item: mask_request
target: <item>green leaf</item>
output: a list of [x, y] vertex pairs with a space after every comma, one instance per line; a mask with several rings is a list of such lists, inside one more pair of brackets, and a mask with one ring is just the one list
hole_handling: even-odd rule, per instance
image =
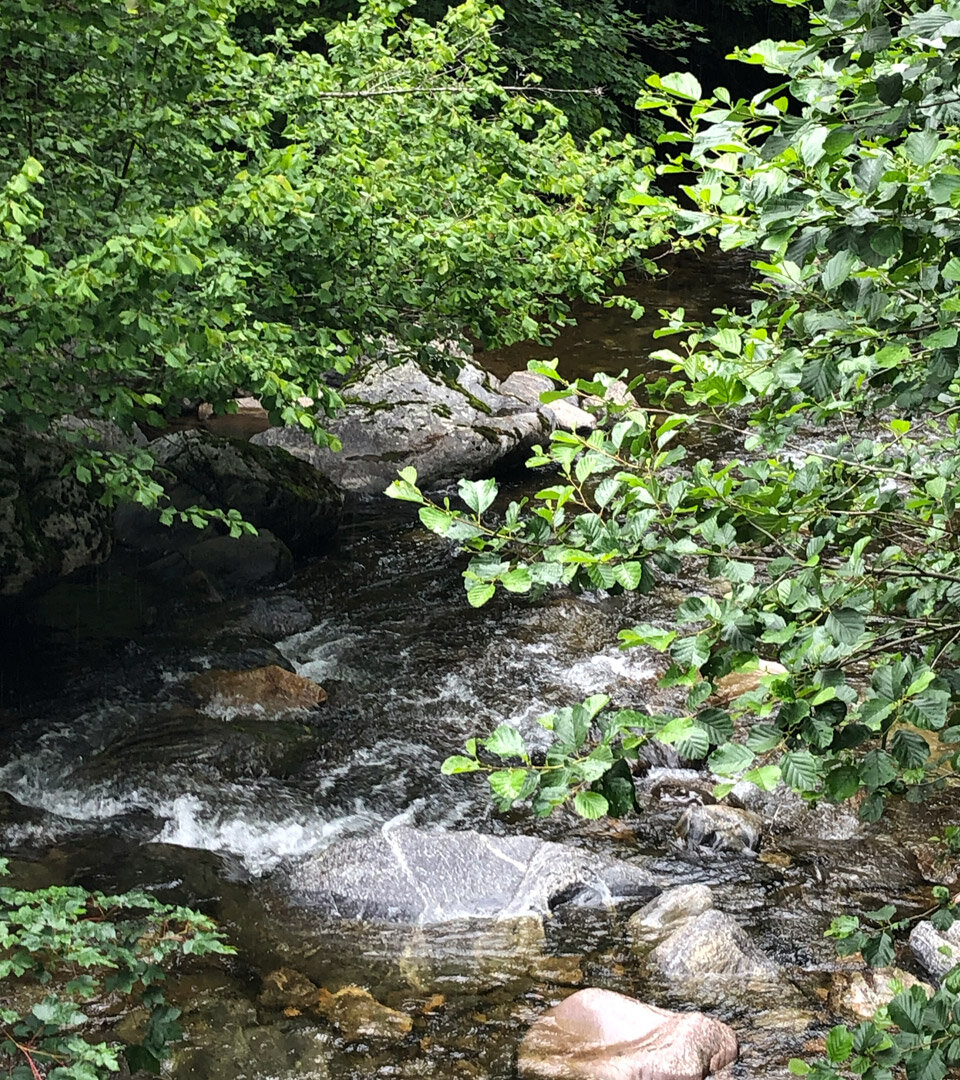
[[692, 75], [688, 73], [670, 73], [663, 76], [652, 76], [646, 81], [657, 89], [662, 89], [674, 95], [690, 101], [699, 101], [702, 97], [702, 89], [698, 80]]
[[463, 480], [458, 481], [458, 489], [460, 496], [470, 509], [479, 515], [485, 512], [495, 500], [498, 493], [497, 483], [491, 479], [475, 481]]
[[859, 771], [862, 782], [872, 791], [884, 786], [896, 778], [898, 770], [894, 761], [885, 751], [876, 749], [869, 752], [861, 762]]
[[853, 797], [860, 788], [860, 773], [856, 767], [848, 765], [843, 765], [830, 770], [824, 778], [824, 788], [828, 797], [835, 802], [841, 802]]
[[647, 645], [661, 652], [665, 651], [677, 636], [676, 631], [663, 629], [645, 622], [630, 629], [621, 630], [618, 634], [619, 639], [627, 646]]
[[451, 514], [438, 508], [430, 506], [423, 506], [418, 512], [418, 516], [425, 527], [441, 536], [448, 532], [451, 522]]
[[608, 813], [609, 805], [607, 799], [599, 793], [590, 791], [580, 791], [574, 798], [574, 808], [578, 816], [589, 819], [596, 819], [602, 817]]
[[901, 728], [895, 732], [890, 743], [890, 752], [901, 768], [906, 769], [922, 768], [930, 757], [930, 749], [926, 741], [919, 733]]
[[816, 790], [819, 779], [819, 765], [817, 761], [809, 751], [791, 751], [785, 753], [781, 761], [781, 769], [784, 782], [795, 790], [802, 792]]
[[745, 773], [742, 778], [746, 782], [751, 783], [763, 791], [774, 791], [780, 783], [781, 777], [781, 766], [771, 764], [752, 769]]
[[783, 741], [784, 734], [780, 729], [770, 724], [761, 723], [753, 725], [747, 736], [746, 745], [750, 750], [756, 753], [763, 753], [776, 748]]
[[808, 167], [816, 164], [824, 156], [824, 145], [831, 132], [829, 128], [822, 126], [812, 126], [801, 132], [797, 140], [797, 146], [802, 161]]
[[446, 758], [442, 764], [441, 769], [442, 774], [447, 775], [474, 772], [480, 768], [479, 762], [472, 758], [460, 755], [453, 755]]
[[883, 968], [891, 965], [895, 957], [895, 953], [892, 936], [885, 931], [880, 934], [869, 936], [862, 945], [860, 950], [869, 965], [876, 968]]
[[501, 575], [500, 580], [504, 588], [511, 592], [518, 593], [525, 593], [530, 591], [533, 581], [531, 574], [528, 568], [524, 567], [518, 567]]
[[903, 150], [907, 157], [916, 165], [924, 166], [932, 163], [938, 155], [939, 149], [939, 139], [936, 131], [929, 129], [915, 131], [908, 135], [903, 144]]
[[850, 645], [858, 643], [865, 633], [865, 625], [863, 617], [860, 612], [847, 606], [831, 611], [826, 622], [826, 628], [838, 643]]
[[494, 595], [496, 590], [494, 584], [490, 583], [479, 583], [470, 587], [467, 592], [467, 598], [470, 605], [475, 608], [481, 607], [489, 601]]
[[821, 285], [828, 292], [834, 290], [848, 278], [852, 269], [859, 261], [855, 253], [844, 248], [830, 258], [823, 267], [821, 274]]
[[526, 758], [527, 750], [524, 740], [516, 728], [508, 724], [502, 724], [487, 738], [480, 741], [487, 751], [503, 759], [514, 757]]
[[828, 1059], [835, 1064], [842, 1063], [848, 1059], [853, 1049], [853, 1035], [846, 1027], [838, 1025], [832, 1028], [826, 1039], [826, 1051]]
[[670, 652], [676, 661], [691, 667], [699, 668], [706, 662], [710, 655], [711, 644], [709, 639], [703, 635], [692, 637], [677, 638], [670, 647]]
[[945, 280], [952, 281], [960, 281], [960, 258], [953, 256], [947, 262], [941, 271], [941, 275]]
[[752, 765], [755, 758], [754, 753], [741, 744], [729, 742], [717, 748], [710, 756], [707, 763], [710, 771], [719, 776], [738, 776]]
[[694, 723], [681, 735], [672, 742], [680, 758], [687, 760], [699, 760], [707, 755], [710, 745], [710, 738], [707, 731], [698, 723]]
[[499, 770], [491, 773], [488, 778], [493, 794], [506, 803], [512, 803], [519, 798], [527, 776], [527, 770], [520, 768], [515, 768], [504, 770]]

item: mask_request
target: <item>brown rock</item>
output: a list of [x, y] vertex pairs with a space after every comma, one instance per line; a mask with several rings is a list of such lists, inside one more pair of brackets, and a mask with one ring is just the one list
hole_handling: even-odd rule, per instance
[[611, 991], [593, 988], [579, 991], [537, 1019], [525, 1036], [519, 1049], [518, 1070], [521, 1077], [539, 1080], [699, 1080], [736, 1060], [737, 1042], [732, 1028], [701, 1013], [679, 1013], [654, 1007]]
[[367, 1039], [387, 1039], [404, 1037], [412, 1031], [413, 1023], [411, 1016], [381, 1004], [365, 989], [351, 985], [332, 993], [322, 989], [312, 1008], [329, 1019], [340, 1031], [346, 1041], [351, 1042]]
[[321, 991], [313, 982], [300, 972], [290, 968], [281, 968], [271, 972], [264, 977], [262, 988], [258, 1000], [259, 1004], [266, 1008], [287, 1010], [292, 1009], [301, 1010], [315, 1004], [321, 995]]
[[327, 696], [323, 688], [310, 680], [274, 664], [242, 671], [231, 671], [220, 669], [211, 669], [195, 676], [190, 682], [190, 688], [200, 702], [218, 711], [233, 710], [275, 717], [294, 710], [314, 708], [325, 701]]
[[886, 1006], [899, 990], [892, 984], [899, 983], [904, 990], [919, 984], [929, 996], [933, 993], [931, 985], [923, 982], [910, 973], [895, 967], [881, 969], [867, 969], [859, 971], [838, 971], [833, 974], [828, 1000], [831, 1011], [858, 1020], [870, 1020], [881, 1006]]
[[760, 660], [754, 669], [732, 672], [715, 680], [713, 693], [710, 698], [710, 702], [717, 705], [726, 705], [741, 695], [757, 689], [765, 676], [786, 674], [788, 669], [776, 662]]

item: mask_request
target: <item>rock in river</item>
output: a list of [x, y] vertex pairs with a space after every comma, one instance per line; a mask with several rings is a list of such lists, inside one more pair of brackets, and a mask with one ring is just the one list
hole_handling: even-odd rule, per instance
[[274, 664], [241, 671], [212, 669], [196, 674], [190, 681], [190, 688], [199, 701], [216, 715], [251, 714], [259, 716], [274, 717], [294, 711], [314, 708], [325, 701], [327, 696], [322, 687], [297, 673], [288, 671]]
[[782, 969], [751, 942], [744, 930], [732, 916], [711, 908], [680, 928], [650, 953], [649, 962], [668, 978], [688, 981], [714, 977], [742, 980], [776, 981], [782, 977]]
[[737, 1040], [731, 1028], [698, 1012], [680, 1013], [657, 1008], [618, 993], [595, 988], [578, 991], [535, 1021], [521, 1043], [518, 1058], [519, 1076], [536, 1080], [699, 1080], [733, 1062], [737, 1055]]
[[713, 907], [712, 892], [708, 886], [701, 884], [690, 884], [669, 889], [632, 915], [627, 925], [634, 943], [639, 946], [656, 945], [687, 925], [698, 916]]
[[548, 914], [552, 904], [577, 893], [595, 892], [600, 897], [650, 895], [658, 890], [654, 879], [642, 866], [596, 855], [580, 849], [525, 836], [493, 837], [471, 831], [431, 832], [399, 826], [368, 837], [346, 839], [294, 865], [281, 876], [281, 885], [294, 901], [345, 918], [411, 925], [428, 925], [467, 919], [507, 919]]
[[718, 850], [753, 852], [759, 847], [763, 822], [760, 816], [750, 811], [724, 804], [692, 805], [681, 816], [676, 827], [676, 833], [691, 845], [708, 847]]
[[497, 380], [472, 364], [464, 363], [455, 380], [429, 374], [412, 361], [394, 365], [379, 360], [342, 392], [347, 407], [339, 417], [323, 420], [324, 427], [339, 438], [344, 448], [338, 452], [318, 447], [307, 432], [293, 428], [272, 428], [255, 436], [251, 442], [264, 446], [280, 446], [314, 466], [344, 490], [362, 496], [380, 496], [405, 466], [416, 467], [421, 485], [433, 485], [465, 476], [488, 475], [508, 458], [517, 457], [522, 463], [524, 452], [537, 442], [546, 442], [551, 425], [536, 403], [528, 405], [499, 393]]
[[925, 969], [937, 978], [941, 978], [953, 967], [960, 962], [960, 922], [955, 921], [946, 931], [938, 931], [931, 922], [924, 920], [915, 925], [910, 935], [909, 942], [911, 950], [916, 958]]

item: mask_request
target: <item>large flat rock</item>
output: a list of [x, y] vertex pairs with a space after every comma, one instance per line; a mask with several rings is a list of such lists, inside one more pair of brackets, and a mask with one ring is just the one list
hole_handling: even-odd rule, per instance
[[545, 915], [559, 899], [593, 891], [599, 901], [629, 895], [651, 895], [658, 890], [653, 878], [642, 866], [599, 856], [581, 849], [528, 837], [491, 837], [473, 831], [433, 832], [400, 826], [368, 837], [346, 839], [296, 864], [279, 877], [281, 886], [293, 902], [344, 918], [411, 925], [429, 925], [468, 919], [505, 919]]

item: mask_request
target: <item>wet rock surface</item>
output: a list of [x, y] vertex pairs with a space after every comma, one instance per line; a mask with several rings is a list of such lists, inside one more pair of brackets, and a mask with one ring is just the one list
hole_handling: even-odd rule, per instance
[[518, 1053], [518, 1075], [531, 1080], [699, 1080], [733, 1062], [737, 1055], [737, 1039], [731, 1028], [700, 1013], [679, 1013], [657, 1008], [620, 994], [600, 989], [580, 990], [539, 1018], [524, 1037]]
[[923, 968], [937, 979], [941, 978], [960, 961], [960, 922], [955, 922], [945, 931], [938, 931], [931, 922], [925, 920], [918, 923], [911, 931], [909, 941], [911, 951]]
[[597, 427], [597, 419], [595, 415], [580, 407], [575, 396], [566, 399], [560, 398], [545, 405], [540, 402], [540, 394], [557, 389], [557, 384], [545, 376], [526, 371], [511, 373], [500, 385], [499, 389], [502, 396], [515, 398], [524, 405], [545, 415], [553, 427], [573, 432], [588, 433]]
[[325, 1017], [335, 1026], [346, 1041], [353, 1042], [369, 1039], [398, 1039], [408, 1035], [413, 1027], [413, 1018], [405, 1013], [382, 1004], [366, 989], [355, 985], [344, 986], [333, 992], [318, 986], [300, 972], [289, 968], [282, 968], [267, 974], [258, 1001], [265, 1008], [284, 1011], [288, 1016], [306, 1012]]
[[880, 969], [866, 968], [862, 970], [835, 972], [831, 980], [828, 1003], [833, 1012], [856, 1022], [872, 1019], [877, 1010], [887, 1004], [901, 990], [920, 984], [929, 994], [933, 993], [932, 987], [918, 979], [915, 975], [900, 968], [891, 967]]
[[344, 918], [426, 925], [461, 919], [507, 919], [549, 914], [552, 903], [575, 892], [594, 891], [600, 896], [613, 894], [642, 895], [656, 891], [655, 880], [640, 866], [598, 856], [572, 847], [524, 836], [494, 838], [475, 832], [428, 832], [399, 826], [371, 837], [343, 841], [293, 867], [280, 876], [282, 886], [295, 902], [318, 908]]
[[633, 942], [640, 946], [655, 945], [681, 930], [697, 917], [713, 907], [713, 893], [708, 886], [700, 884], [670, 888], [631, 916], [628, 923], [628, 929]]
[[783, 976], [782, 968], [756, 946], [733, 916], [714, 909], [705, 911], [670, 935], [649, 954], [648, 962], [668, 978], [687, 983], [701, 979], [752, 980], [777, 983]]
[[275, 448], [261, 446], [238, 440], [219, 438], [195, 429], [164, 436], [150, 444], [150, 451], [160, 469], [174, 478], [166, 487], [172, 503], [179, 508], [195, 504], [206, 507], [234, 508], [258, 529], [269, 530], [297, 556], [318, 551], [339, 526], [343, 495], [331, 482], [296, 458]]
[[719, 850], [756, 852], [760, 845], [763, 820], [758, 814], [727, 804], [695, 805], [685, 809], [677, 824], [676, 832], [687, 844], [707, 846]]
[[294, 557], [319, 552], [339, 526], [343, 494], [317, 471], [278, 448], [254, 446], [247, 442], [215, 437], [197, 429], [164, 435], [149, 446], [173, 507], [235, 510], [258, 531], [232, 538], [224, 526], [214, 523], [201, 530], [189, 522], [176, 521], [170, 526], [161, 525], [157, 513], [131, 503], [119, 506], [114, 516], [114, 533], [118, 542], [138, 555], [153, 578], [207, 594], [210, 600], [218, 600], [221, 591], [243, 591], [259, 585], [275, 585], [288, 579], [294, 571]]

